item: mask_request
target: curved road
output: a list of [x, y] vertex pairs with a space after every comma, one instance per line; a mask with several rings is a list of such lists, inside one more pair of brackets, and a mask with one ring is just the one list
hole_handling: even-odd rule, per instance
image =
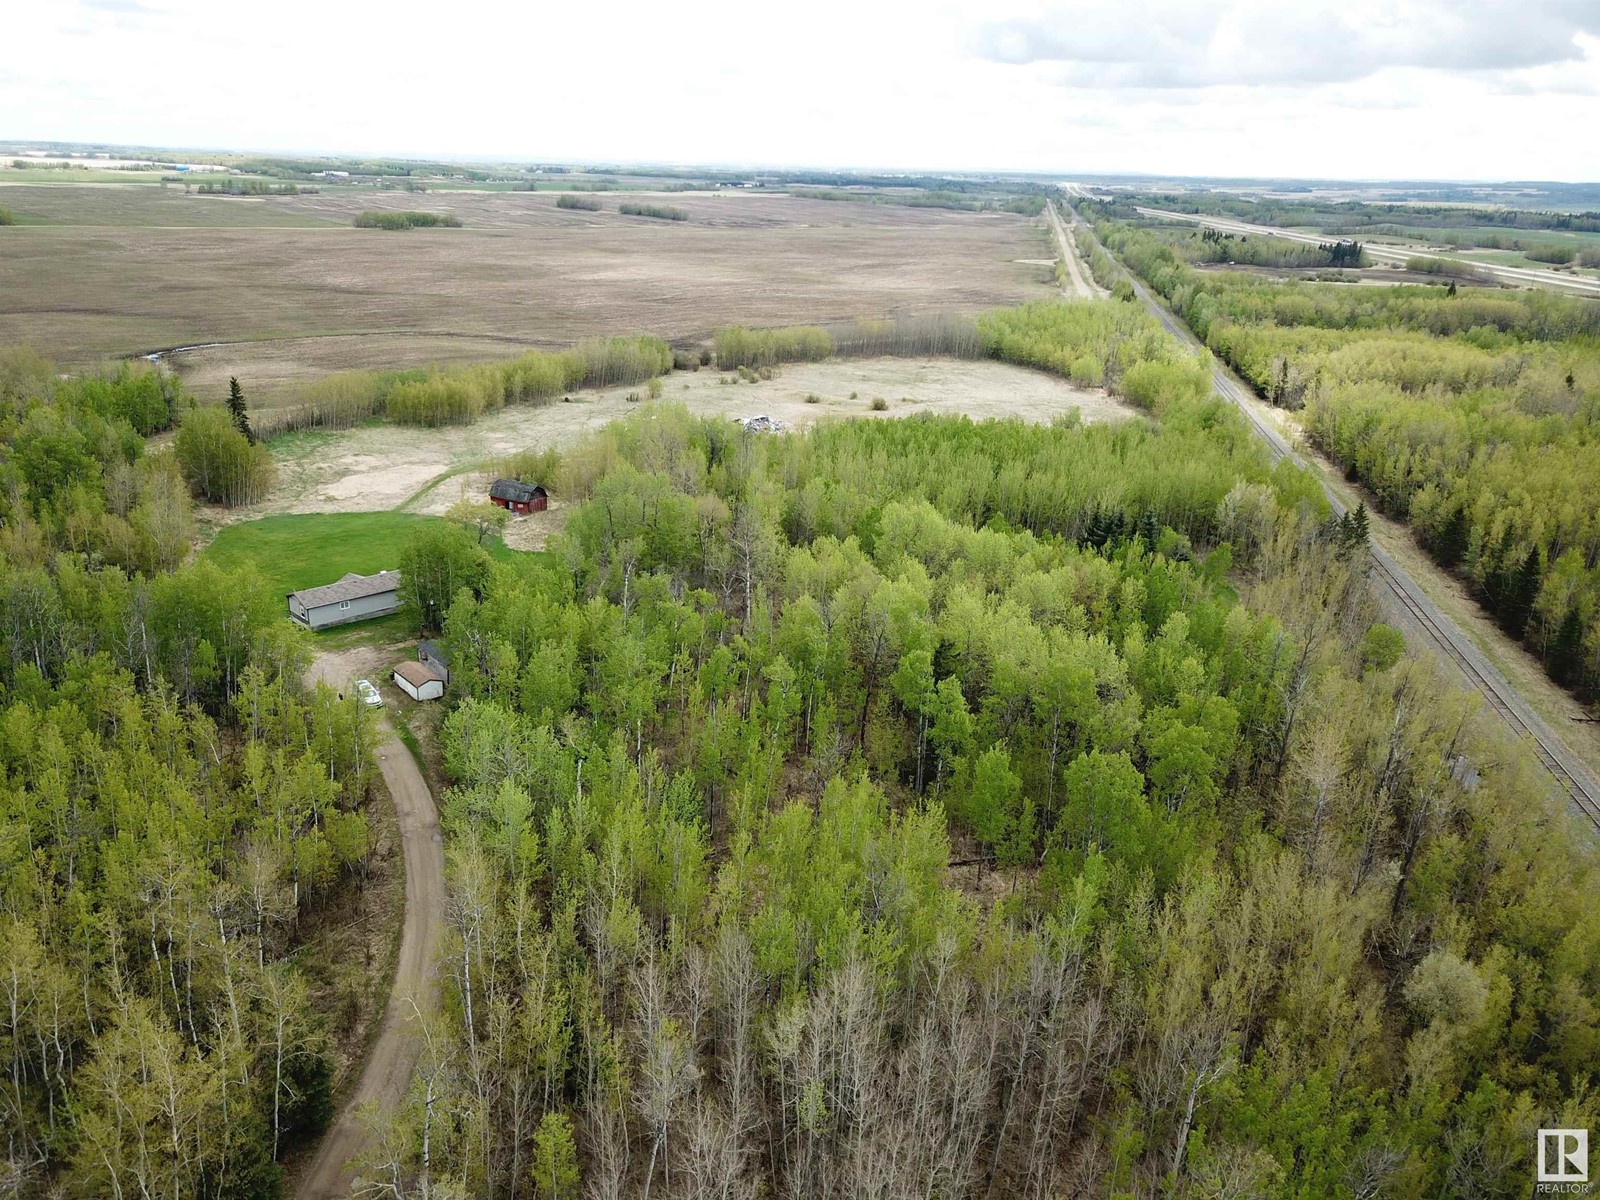
[[[1447, 660], [1451, 661], [1518, 738], [1524, 738], [1560, 788], [1567, 794], [1574, 809], [1600, 830], [1600, 782], [1566, 746], [1548, 724], [1532, 709], [1503, 675], [1432, 601], [1401, 565], [1375, 544], [1370, 547], [1376, 576], [1385, 589], [1381, 599], [1409, 625], [1420, 630]], [[1259, 413], [1249, 387], [1213, 359], [1213, 384], [1217, 393], [1237, 405], [1266, 444], [1274, 461], [1285, 458], [1303, 467], [1307, 465], [1277, 429]], [[1205, 349], [1184, 323], [1172, 314], [1131, 272], [1124, 272], [1142, 303], [1170, 333], [1193, 350]], [[1324, 485], [1324, 489], [1335, 515], [1342, 515], [1346, 506]], [[1092, 236], [1073, 208], [1067, 209], [1075, 227]]]
[[361, 1110], [369, 1104], [387, 1110], [399, 1107], [407, 1093], [421, 1048], [415, 1025], [415, 1008], [429, 1011], [436, 1001], [437, 987], [433, 966], [443, 927], [444, 877], [443, 850], [435, 802], [417, 765], [385, 715], [379, 718], [383, 736], [377, 750], [380, 768], [395, 806], [403, 846], [406, 881], [404, 923], [394, 980], [378, 1038], [370, 1048], [359, 1082], [328, 1130], [296, 1193], [299, 1200], [347, 1200], [355, 1177], [353, 1161], [365, 1147], [369, 1136]]

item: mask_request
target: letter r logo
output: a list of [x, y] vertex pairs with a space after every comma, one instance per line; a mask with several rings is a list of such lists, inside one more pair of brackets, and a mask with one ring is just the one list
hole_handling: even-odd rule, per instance
[[1540, 1129], [1538, 1133], [1537, 1182], [1588, 1182], [1588, 1131], [1584, 1129]]

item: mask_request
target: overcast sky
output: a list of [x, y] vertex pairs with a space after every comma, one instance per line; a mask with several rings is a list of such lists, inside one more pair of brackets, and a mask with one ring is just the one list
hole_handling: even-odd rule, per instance
[[911, 168], [1347, 177], [1600, 180], [1600, 0], [811, 0], [799, 5], [760, 0], [441, 0], [356, 4], [332, 0], [8, 0], [0, 72], [0, 137], [274, 151], [379, 153], [406, 156]]

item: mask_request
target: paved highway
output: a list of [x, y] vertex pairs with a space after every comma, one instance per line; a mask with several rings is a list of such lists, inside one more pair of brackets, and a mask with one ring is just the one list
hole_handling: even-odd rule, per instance
[[[1525, 738], [1542, 764], [1571, 799], [1573, 807], [1600, 830], [1600, 781], [1569, 751], [1560, 738], [1447, 615], [1440, 611], [1402, 567], [1377, 545], [1371, 545], [1371, 556], [1384, 599], [1422, 630], [1436, 649], [1454, 664], [1518, 738]], [[1264, 440], [1274, 461], [1287, 458], [1299, 465], [1307, 465], [1280, 432], [1260, 414], [1247, 386], [1218, 362], [1212, 367], [1215, 391], [1239, 407], [1258, 435]], [[1199, 351], [1202, 347], [1190, 330], [1129, 273], [1128, 277], [1140, 302], [1179, 340]], [[1081, 238], [1092, 237], [1074, 209], [1068, 212]], [[1324, 488], [1336, 516], [1346, 509], [1337, 496]]]
[[[1600, 298], [1600, 280], [1548, 271], [1477, 262], [1465, 259], [1454, 259], [1506, 282], [1546, 287]], [[1147, 216], [1192, 223], [1229, 233], [1265, 235], [1308, 244], [1325, 244], [1334, 238], [1330, 235], [1319, 235], [1206, 215], [1181, 213], [1136, 206], [1137, 212]], [[1426, 250], [1398, 248], [1363, 242], [1362, 246], [1370, 258], [1377, 262], [1402, 266], [1413, 257], [1442, 257]]]

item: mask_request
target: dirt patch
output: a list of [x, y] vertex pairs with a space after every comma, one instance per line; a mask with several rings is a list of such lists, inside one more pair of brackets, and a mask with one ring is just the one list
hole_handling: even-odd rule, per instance
[[564, 504], [553, 502], [546, 511], [513, 517], [508, 523], [502, 534], [505, 544], [514, 549], [526, 551], [541, 551], [545, 549], [550, 535], [561, 530], [565, 524], [570, 508]]
[[390, 671], [395, 663], [414, 656], [412, 647], [403, 643], [389, 646], [359, 646], [340, 650], [320, 651], [306, 675], [308, 684], [325, 683], [342, 694], [348, 694], [355, 681], [364, 678], [381, 685], [388, 680]]
[[[569, 402], [507, 408], [470, 426], [428, 430], [380, 424], [344, 432], [293, 435], [270, 443], [280, 466], [280, 483], [268, 501], [220, 519], [247, 519], [277, 513], [378, 511], [391, 509], [440, 514], [463, 495], [481, 494], [484, 472], [497, 459], [517, 450], [561, 447], [639, 407], [627, 399], [637, 388], [575, 393]], [[1134, 412], [1099, 389], [1082, 389], [1043, 373], [987, 361], [888, 358], [793, 365], [768, 382], [722, 383], [733, 377], [709, 370], [668, 375], [663, 397], [703, 414], [742, 417], [766, 414], [795, 429], [829, 417], [894, 418], [921, 412], [964, 414], [977, 419], [1008, 417], [1044, 423], [1076, 410], [1085, 422], [1127, 419]], [[556, 523], [554, 516], [541, 521], [513, 521], [506, 540], [519, 548], [538, 548]], [[881, 397], [886, 409], [874, 412], [872, 402]]]

